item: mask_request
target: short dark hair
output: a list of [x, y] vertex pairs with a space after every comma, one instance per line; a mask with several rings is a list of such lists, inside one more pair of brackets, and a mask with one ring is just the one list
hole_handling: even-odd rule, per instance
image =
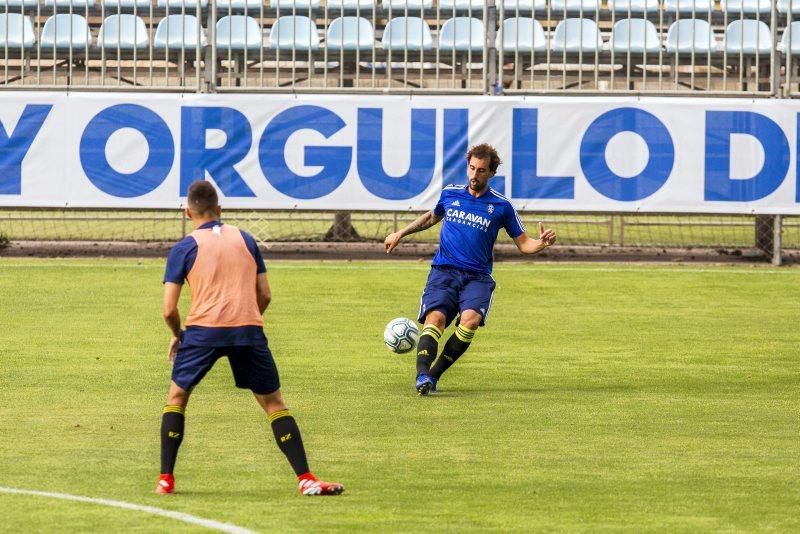
[[197, 180], [190, 185], [188, 190], [187, 199], [189, 209], [195, 214], [199, 216], [209, 215], [213, 214], [219, 203], [217, 192], [213, 185], [207, 181], [203, 180]]
[[492, 173], [495, 173], [497, 169], [502, 162], [495, 148], [486, 143], [472, 146], [468, 152], [466, 158], [468, 163], [472, 157], [489, 160], [489, 168]]

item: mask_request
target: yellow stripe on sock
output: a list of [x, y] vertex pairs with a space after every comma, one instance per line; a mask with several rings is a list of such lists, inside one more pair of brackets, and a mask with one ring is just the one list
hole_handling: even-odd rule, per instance
[[285, 410], [281, 410], [274, 412], [268, 416], [270, 423], [272, 423], [278, 419], [289, 416], [290, 415], [288, 409], [283, 409]]
[[163, 413], [178, 413], [183, 414], [185, 413], [185, 409], [183, 407], [176, 405], [168, 405], [163, 408]]
[[459, 325], [455, 332], [456, 337], [462, 341], [467, 343], [471, 342], [475, 334], [476, 330], [471, 330], [463, 326]]
[[443, 332], [439, 330], [436, 326], [432, 325], [428, 325], [423, 328], [421, 335], [422, 336], [428, 335], [432, 337], [438, 341], [441, 337]]

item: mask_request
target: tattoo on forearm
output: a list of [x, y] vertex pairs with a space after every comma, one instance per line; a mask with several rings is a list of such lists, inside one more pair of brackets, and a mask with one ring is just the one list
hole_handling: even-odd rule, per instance
[[403, 234], [407, 235], [428, 229], [437, 223], [439, 220], [431, 210], [419, 217], [403, 230]]

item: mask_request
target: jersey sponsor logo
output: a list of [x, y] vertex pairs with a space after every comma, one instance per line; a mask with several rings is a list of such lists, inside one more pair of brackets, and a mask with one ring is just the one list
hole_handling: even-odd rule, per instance
[[446, 210], [446, 218], [447, 220], [461, 224], [465, 224], [482, 230], [487, 231], [491, 224], [491, 219], [465, 211], [451, 208]]

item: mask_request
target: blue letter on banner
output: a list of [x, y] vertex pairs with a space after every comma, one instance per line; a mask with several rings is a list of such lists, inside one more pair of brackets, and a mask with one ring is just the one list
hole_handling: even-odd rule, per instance
[[321, 133], [325, 138], [329, 138], [346, 126], [344, 122], [337, 114], [323, 107], [308, 105], [302, 105], [290, 108], [280, 113], [267, 125], [259, 145], [259, 161], [265, 177], [278, 191], [290, 197], [300, 199], [312, 199], [324, 197], [339, 187], [347, 176], [351, 165], [352, 155], [352, 148], [339, 146], [324, 147], [320, 146], [305, 147], [304, 162], [305, 166], [319, 166], [323, 169], [316, 174], [308, 177], [295, 174], [287, 165], [285, 157], [286, 144], [291, 135], [301, 130], [309, 129]]
[[[767, 117], [758, 113], [743, 111], [706, 111], [705, 200], [712, 201], [746, 202], [764, 198], [776, 190], [784, 180], [788, 171], [790, 155], [789, 144], [780, 126]], [[764, 164], [761, 170], [753, 177], [746, 179], [730, 179], [730, 138], [732, 134], [747, 134], [756, 138], [762, 145], [764, 152]]]
[[434, 173], [436, 144], [436, 111], [432, 109], [412, 109], [411, 114], [411, 134], [410, 167], [405, 175], [397, 177], [389, 176], [384, 169], [382, 159], [383, 110], [379, 108], [359, 108], [358, 117], [357, 151], [358, 155], [357, 166], [360, 177], [365, 187], [374, 195], [387, 200], [405, 200], [421, 194], [429, 185]]
[[512, 198], [527, 199], [574, 199], [574, 177], [552, 177], [538, 176], [537, 169], [538, 139], [538, 109], [514, 108], [513, 113], [512, 171]]
[[[97, 188], [110, 195], [127, 198], [140, 196], [151, 192], [163, 182], [172, 167], [174, 156], [174, 143], [168, 126], [159, 115], [149, 109], [139, 105], [129, 104], [120, 104], [102, 110], [88, 123], [80, 142], [80, 160], [87, 177]], [[132, 128], [143, 134], [147, 141], [149, 151], [148, 158], [142, 169], [130, 174], [120, 173], [113, 169], [106, 158], [105, 150], [107, 142], [113, 133], [124, 128]]]
[[[186, 196], [190, 184], [197, 180], [205, 180], [206, 170], [226, 197], [255, 197], [254, 193], [233, 166], [241, 161], [249, 152], [252, 142], [252, 131], [248, 119], [239, 111], [233, 108], [211, 107], [182, 107], [181, 142], [181, 173], [180, 196]], [[223, 147], [206, 149], [206, 132], [211, 129], [224, 131], [227, 139]]]
[[[611, 199], [622, 201], [636, 201], [646, 198], [660, 189], [670, 176], [674, 163], [674, 146], [669, 132], [662, 122], [652, 114], [635, 108], [620, 108], [603, 113], [588, 128], [582, 141], [580, 152], [580, 160], [583, 172], [591, 186], [601, 194]], [[622, 177], [613, 172], [606, 163], [605, 152], [609, 142], [617, 133], [631, 131], [641, 136], [649, 148], [649, 161], [641, 173], [632, 177]]]
[[0, 194], [21, 195], [22, 162], [51, 109], [53, 105], [26, 105], [15, 129], [9, 136], [0, 122]]

